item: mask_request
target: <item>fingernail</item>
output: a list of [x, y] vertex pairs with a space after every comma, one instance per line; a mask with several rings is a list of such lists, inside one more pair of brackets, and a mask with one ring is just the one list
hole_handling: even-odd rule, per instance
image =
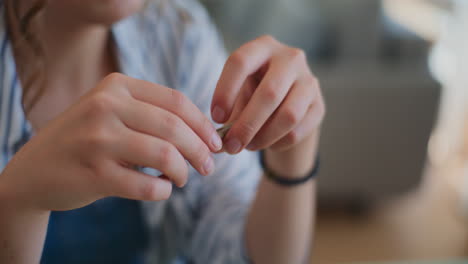
[[212, 114], [213, 120], [217, 122], [223, 122], [225, 117], [225, 111], [219, 107], [217, 106], [216, 105], [213, 109]]
[[222, 141], [220, 137], [217, 132], [214, 132], [212, 136], [211, 141], [212, 147], [213, 147], [215, 151], [217, 151], [221, 150], [222, 146]]
[[203, 170], [206, 176], [207, 175], [208, 175], [212, 173], [214, 169], [214, 162], [212, 158], [213, 157], [208, 157], [203, 166]]
[[238, 139], [234, 138], [230, 139], [229, 139], [226, 144], [226, 148], [227, 152], [231, 153], [232, 154], [238, 153], [241, 149], [241, 143]]

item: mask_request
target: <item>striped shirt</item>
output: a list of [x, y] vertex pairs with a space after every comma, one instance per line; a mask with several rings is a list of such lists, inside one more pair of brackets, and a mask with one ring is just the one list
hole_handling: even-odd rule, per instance
[[[143, 221], [144, 233], [147, 237], [148, 246], [144, 253], [145, 263], [247, 263], [245, 255], [244, 226], [247, 212], [254, 195], [261, 172], [257, 159], [257, 154], [245, 151], [235, 156], [220, 154], [215, 157], [216, 170], [213, 176], [203, 178], [191, 167], [189, 183], [183, 188], [174, 188], [173, 194], [169, 200], [158, 202], [138, 202]], [[212, 95], [226, 58], [226, 54], [220, 38], [207, 13], [196, 0], [173, 0], [164, 5], [151, 4], [146, 10], [114, 25], [112, 31], [116, 43], [121, 72], [132, 77], [149, 81], [177, 89], [184, 93], [208, 116]], [[10, 38], [7, 33], [3, 0], [0, 1], [0, 172], [4, 168], [12, 157], [33, 135], [32, 127], [26, 118], [21, 103], [21, 84], [18, 79]], [[112, 223], [117, 224], [117, 229], [126, 229], [128, 226], [118, 226], [131, 211], [118, 206], [113, 207], [116, 198], [107, 198], [94, 203], [89, 207], [99, 212], [114, 211], [113, 217], [100, 224], [103, 230]], [[79, 237], [67, 237], [61, 243], [68, 243], [79, 250]], [[153, 174], [158, 173], [151, 169], [143, 169], [148, 173]], [[103, 235], [115, 239], [115, 233]], [[73, 217], [72, 212], [66, 217]], [[81, 232], [74, 232], [79, 236]]]

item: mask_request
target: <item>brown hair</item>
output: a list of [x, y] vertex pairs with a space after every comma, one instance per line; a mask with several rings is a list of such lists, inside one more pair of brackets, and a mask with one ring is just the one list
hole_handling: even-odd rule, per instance
[[[7, 20], [10, 36], [12, 37], [13, 47], [17, 64], [16, 65], [19, 77], [22, 82], [23, 95], [22, 100], [23, 107], [26, 115], [31, 111], [44, 92], [46, 84], [46, 60], [40, 40], [34, 33], [36, 24], [35, 22], [42, 14], [47, 4], [47, 0], [34, 0], [32, 4], [25, 9], [19, 5], [21, 1], [15, 0], [6, 1], [7, 9]], [[159, 6], [159, 11], [163, 11], [164, 7], [170, 4], [177, 5], [169, 0], [145, 0], [146, 7], [152, 2], [158, 2]], [[191, 23], [191, 16], [184, 10], [175, 7], [179, 15], [185, 23]]]
[[6, 2], [7, 8], [7, 17], [9, 33], [12, 39], [13, 47], [17, 64], [18, 75], [22, 82], [23, 92], [22, 103], [26, 114], [29, 113], [44, 91], [46, 79], [46, 67], [42, 47], [40, 41], [34, 33], [34, 22], [42, 13], [46, 4], [47, 0], [36, 0], [25, 11], [21, 10], [19, 3], [21, 1], [11, 0]]

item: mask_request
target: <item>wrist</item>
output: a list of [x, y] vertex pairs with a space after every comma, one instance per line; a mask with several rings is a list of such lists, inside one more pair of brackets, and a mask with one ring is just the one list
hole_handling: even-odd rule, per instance
[[0, 208], [3, 210], [13, 210], [18, 213], [26, 213], [43, 214], [47, 214], [51, 211], [36, 208], [29, 202], [31, 199], [27, 198], [28, 194], [23, 192], [13, 185], [7, 183], [8, 176], [4, 173], [0, 174], [0, 179], [4, 179], [0, 183]]
[[264, 156], [266, 165], [269, 169], [277, 174], [291, 179], [302, 178], [312, 170], [315, 164], [318, 146], [318, 135], [312, 135], [302, 142], [291, 148], [281, 152], [273, 151], [269, 149], [265, 150]]
[[15, 191], [11, 189], [9, 185], [5, 184], [5, 174], [0, 174], [0, 191], [0, 237], [2, 241], [2, 246], [0, 249], [0, 263], [38, 263], [41, 255], [46, 234], [47, 226], [49, 221], [50, 211], [37, 210], [21, 202], [18, 195], [15, 195]]

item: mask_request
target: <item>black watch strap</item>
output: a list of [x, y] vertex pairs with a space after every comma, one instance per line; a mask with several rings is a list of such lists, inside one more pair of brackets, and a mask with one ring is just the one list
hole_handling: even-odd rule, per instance
[[266, 164], [265, 159], [265, 154], [263, 150], [260, 154], [260, 162], [266, 176], [268, 178], [274, 182], [280, 185], [284, 186], [288, 186], [290, 187], [300, 185], [305, 183], [314, 178], [318, 174], [320, 167], [320, 157], [318, 153], [316, 159], [313, 169], [308, 174], [303, 177], [295, 179], [292, 179], [279, 175], [270, 169]]

